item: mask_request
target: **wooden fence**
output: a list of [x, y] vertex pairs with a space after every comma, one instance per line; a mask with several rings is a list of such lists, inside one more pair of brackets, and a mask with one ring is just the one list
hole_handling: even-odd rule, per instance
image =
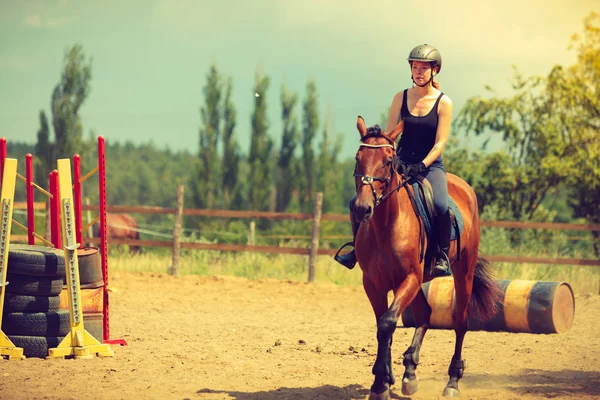
[[[108, 206], [108, 213], [168, 214], [175, 215], [175, 224], [173, 234], [173, 240], [167, 241], [152, 240], [110, 239], [110, 244], [123, 244], [150, 247], [173, 247], [173, 274], [177, 273], [177, 261], [180, 248], [186, 249], [205, 250], [234, 251], [304, 255], [309, 256], [309, 278], [314, 275], [314, 264], [316, 255], [334, 255], [337, 249], [318, 249], [320, 229], [320, 222], [325, 221], [348, 222], [348, 214], [321, 214], [320, 202], [315, 201], [315, 209], [313, 213], [297, 213], [204, 209], [184, 209], [182, 199], [176, 208], [170, 208], [147, 206]], [[301, 247], [266, 246], [247, 244], [199, 243], [181, 242], [181, 216], [195, 216], [242, 219], [297, 220], [313, 220], [313, 227], [310, 247], [305, 248]], [[600, 224], [545, 223], [539, 222], [493, 221], [481, 220], [481, 227], [488, 227], [524, 229], [539, 229], [585, 231], [600, 231]], [[600, 267], [600, 259], [555, 258], [502, 255], [485, 255], [492, 262], [526, 263], [541, 264], [592, 266]], [[84, 205], [83, 210], [98, 211], [98, 205]], [[27, 206], [23, 203], [15, 203], [15, 209], [23, 209]], [[181, 185], [178, 189], [178, 198], [183, 198], [183, 188]], [[36, 209], [45, 210], [45, 203], [36, 204]], [[88, 241], [95, 244], [99, 243], [99, 239], [95, 238]]]

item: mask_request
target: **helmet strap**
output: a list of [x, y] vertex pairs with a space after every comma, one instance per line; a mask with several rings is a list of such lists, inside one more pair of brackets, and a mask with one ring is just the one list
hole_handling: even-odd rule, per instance
[[411, 73], [411, 78], [413, 82], [413, 84], [418, 86], [421, 87], [425, 87], [427, 86], [432, 82], [433, 78], [433, 73], [432, 75], [429, 80], [429, 81], [422, 85], [417, 84], [414, 80]]

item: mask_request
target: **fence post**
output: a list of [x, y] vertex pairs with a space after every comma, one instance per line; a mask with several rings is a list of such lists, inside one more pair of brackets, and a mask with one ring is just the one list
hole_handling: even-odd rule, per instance
[[[86, 216], [87, 224], [89, 224], [92, 220], [91, 210], [89, 208], [86, 212]], [[87, 235], [88, 239], [94, 238], [93, 237], [93, 227], [91, 224], [88, 229]], [[91, 204], [90, 200], [87, 196], [85, 199], [85, 205], [88, 206]]]
[[314, 210], [312, 230], [312, 235], [310, 251], [309, 258], [309, 265], [308, 282], [314, 282], [315, 274], [315, 266], [319, 244], [320, 223], [322, 210], [322, 205], [323, 195], [321, 192], [317, 192], [315, 197]]
[[248, 245], [254, 245], [255, 243], [255, 221], [251, 220], [253, 221], [250, 221], [248, 237]]
[[184, 200], [184, 185], [178, 185], [177, 188], [176, 203], [175, 218], [175, 222], [173, 232], [172, 264], [170, 274], [174, 276], [178, 276], [179, 261], [181, 242], [182, 220]]

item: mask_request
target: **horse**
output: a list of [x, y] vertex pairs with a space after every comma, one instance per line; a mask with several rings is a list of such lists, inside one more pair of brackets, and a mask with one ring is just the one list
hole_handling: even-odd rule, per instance
[[[109, 239], [132, 239], [139, 240], [140, 238], [137, 222], [135, 218], [128, 214], [107, 214], [106, 221], [106, 237]], [[100, 226], [97, 222], [93, 227], [93, 237], [100, 237]], [[135, 254], [141, 252], [141, 248], [136, 245], [129, 246], [130, 254]]]
[[[370, 400], [390, 398], [390, 388], [395, 382], [392, 368], [391, 345], [398, 318], [407, 307], [411, 306], [415, 316], [416, 326], [412, 342], [404, 353], [403, 363], [405, 370], [402, 379], [402, 394], [411, 395], [418, 391], [419, 381], [416, 374], [421, 346], [430, 322], [431, 308], [421, 288], [423, 283], [432, 279], [427, 264], [432, 262], [432, 251], [427, 248], [431, 242], [422, 231], [422, 221], [417, 214], [414, 205], [416, 192], [409, 177], [398, 171], [399, 160], [396, 154], [396, 141], [403, 129], [403, 120], [388, 134], [377, 127], [367, 129], [364, 119], [358, 116], [357, 127], [360, 137], [354, 174], [356, 189], [356, 200], [350, 214], [360, 224], [355, 239], [356, 258], [362, 271], [363, 288], [371, 304], [376, 319], [378, 350], [372, 370], [374, 381], [370, 389]], [[501, 292], [493, 277], [493, 266], [489, 261], [479, 256], [480, 228], [477, 199], [473, 189], [458, 176], [447, 173], [449, 193], [463, 218], [464, 228], [457, 241], [452, 241], [449, 255], [455, 290], [453, 325], [456, 337], [454, 353], [448, 368], [449, 380], [443, 391], [443, 397], [460, 397], [458, 382], [463, 375], [465, 366], [462, 354], [463, 341], [468, 328], [468, 314], [473, 311], [482, 321], [491, 318], [496, 312], [501, 299]], [[388, 294], [393, 291], [393, 301], [388, 306]], [[423, 258], [423, 249], [427, 249], [427, 257]]]

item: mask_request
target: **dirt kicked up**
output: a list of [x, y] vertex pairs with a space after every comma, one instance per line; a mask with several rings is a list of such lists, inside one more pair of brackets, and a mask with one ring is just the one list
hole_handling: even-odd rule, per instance
[[[376, 355], [375, 321], [370, 305], [361, 287], [341, 287], [323, 284], [310, 285], [277, 281], [251, 281], [239, 278], [184, 276], [176, 279], [167, 275], [114, 273], [110, 284], [119, 291], [111, 295], [111, 337], [127, 339], [128, 347], [114, 346], [115, 357], [88, 360], [31, 358], [21, 361], [0, 361], [0, 399], [236, 399], [240, 400], [281, 399], [365, 399], [372, 381], [371, 369]], [[466, 336], [463, 354], [466, 364], [465, 376], [460, 382], [461, 398], [468, 399], [600, 399], [600, 297], [576, 295], [576, 313], [573, 327], [565, 334], [558, 335], [470, 332]], [[447, 379], [447, 370], [454, 347], [453, 331], [430, 330], [426, 335], [417, 372], [421, 382], [419, 391], [412, 399], [439, 399]], [[401, 355], [408, 346], [414, 330], [399, 327], [394, 335], [393, 362], [397, 383], [392, 388], [392, 398], [402, 398], [399, 384], [403, 370]]]

